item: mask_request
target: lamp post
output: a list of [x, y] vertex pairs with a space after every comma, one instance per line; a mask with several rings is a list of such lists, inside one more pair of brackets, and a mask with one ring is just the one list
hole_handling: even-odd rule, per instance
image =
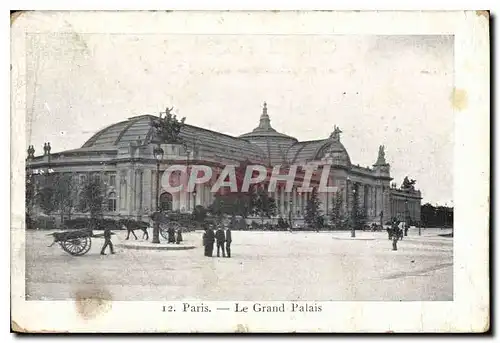
[[160, 243], [159, 236], [159, 220], [158, 216], [160, 211], [161, 211], [160, 206], [160, 164], [163, 159], [164, 151], [159, 144], [153, 150], [154, 156], [156, 160], [156, 215], [153, 219], [154, 222], [152, 243]]
[[346, 214], [349, 215], [349, 186], [350, 180], [349, 176], [347, 176], [346, 183]]
[[353, 191], [352, 189], [353, 195], [353, 203], [351, 216], [352, 224], [351, 232], [351, 236], [353, 239], [356, 235], [355, 233], [357, 209], [356, 189], [355, 184], [353, 184], [353, 185]]
[[405, 199], [405, 222], [404, 235], [407, 236], [408, 236], [409, 220], [408, 203], [408, 199]]
[[293, 203], [291, 199], [289, 202], [289, 220], [290, 230], [294, 229], [293, 228], [292, 215], [292, 203]]
[[444, 208], [444, 227], [446, 230], [447, 224], [447, 220], [448, 212], [447, 203], [443, 204], [445, 205]]
[[194, 188], [192, 193], [193, 197], [193, 210], [197, 209], [196, 208], [196, 196], [197, 192], [196, 185], [195, 183]]

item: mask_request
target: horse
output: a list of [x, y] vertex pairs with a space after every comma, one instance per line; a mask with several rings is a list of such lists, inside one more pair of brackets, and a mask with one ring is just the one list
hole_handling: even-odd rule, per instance
[[149, 235], [147, 230], [149, 226], [147, 223], [138, 221], [130, 220], [119, 220], [120, 224], [127, 230], [127, 235], [126, 240], [128, 240], [130, 236], [131, 232], [137, 241], [137, 239], [138, 239], [134, 231], [137, 230], [142, 230], [143, 234], [142, 238], [147, 240], [149, 239]]

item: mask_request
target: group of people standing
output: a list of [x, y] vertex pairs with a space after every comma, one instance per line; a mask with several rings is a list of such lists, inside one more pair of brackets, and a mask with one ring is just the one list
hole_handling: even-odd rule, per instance
[[403, 231], [405, 236], [407, 236], [409, 227], [406, 222], [402, 222], [397, 219], [393, 219], [390, 225], [387, 229], [388, 237], [389, 240], [395, 238], [393, 239], [402, 240], [403, 238]]
[[179, 227], [176, 231], [171, 225], [167, 230], [167, 238], [168, 236], [167, 242], [170, 243], [181, 244], [179, 243], [183, 241], [182, 233], [182, 229], [180, 228]]
[[217, 230], [215, 232], [212, 225], [211, 227], [205, 229], [205, 231], [203, 235], [204, 255], [209, 257], [213, 257], [213, 250], [215, 241], [217, 245], [217, 257], [220, 257], [220, 252], [222, 249], [222, 256], [230, 258], [231, 256], [231, 241], [232, 243], [231, 231], [228, 227], [224, 228], [222, 226], [218, 226]]

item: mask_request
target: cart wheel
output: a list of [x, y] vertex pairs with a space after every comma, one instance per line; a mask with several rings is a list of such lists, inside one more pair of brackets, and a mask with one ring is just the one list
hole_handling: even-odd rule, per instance
[[168, 224], [160, 224], [160, 234], [163, 238], [163, 239], [167, 240], [168, 238]]
[[160, 224], [160, 233], [161, 235], [164, 239], [168, 240], [168, 229], [172, 227], [175, 231], [180, 227], [180, 224], [177, 222], [170, 222], [166, 224]]
[[80, 256], [86, 253], [90, 250], [91, 245], [91, 241], [90, 237], [80, 237], [82, 238], [77, 238], [66, 240], [61, 242], [61, 246], [63, 250], [74, 256]]

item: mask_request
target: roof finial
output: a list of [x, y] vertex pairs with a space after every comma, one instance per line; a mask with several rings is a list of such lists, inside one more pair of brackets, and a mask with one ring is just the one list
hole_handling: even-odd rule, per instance
[[384, 145], [380, 145], [379, 148], [377, 160], [375, 164], [376, 165], [384, 165], [386, 164], [385, 155], [385, 147]]
[[334, 131], [331, 133], [330, 138], [331, 139], [335, 142], [340, 142], [340, 133], [342, 133], [342, 132], [338, 126], [334, 125]]
[[270, 119], [267, 112], [267, 103], [265, 102], [264, 101], [262, 113], [260, 117], [260, 121], [259, 125], [257, 129], [272, 130], [270, 123]]

